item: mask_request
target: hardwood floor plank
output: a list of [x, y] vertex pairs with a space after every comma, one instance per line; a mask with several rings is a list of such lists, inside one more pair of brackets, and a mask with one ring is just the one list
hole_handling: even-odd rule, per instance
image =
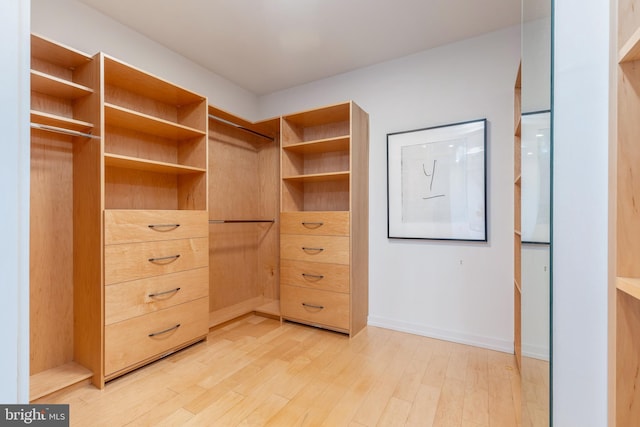
[[[525, 396], [530, 403], [527, 416], [536, 420], [544, 416], [544, 407], [537, 411], [538, 389], [534, 387], [522, 396], [519, 375], [512, 355], [369, 326], [353, 338], [326, 330], [255, 316], [245, 316], [211, 331], [205, 341], [109, 382], [103, 391], [87, 385], [42, 399], [37, 403], [70, 403], [71, 426], [204, 426], [284, 426], [371, 427], [375, 426], [454, 427], [518, 426], [524, 421], [520, 411]], [[545, 371], [531, 371], [529, 381], [543, 383]]]

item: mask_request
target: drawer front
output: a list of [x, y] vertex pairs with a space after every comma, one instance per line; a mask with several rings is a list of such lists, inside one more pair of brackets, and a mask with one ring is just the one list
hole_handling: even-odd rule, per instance
[[107, 325], [149, 313], [208, 296], [208, 267], [196, 269], [105, 286], [105, 321]]
[[169, 210], [165, 211], [159, 210], [105, 210], [104, 216], [105, 232], [105, 245], [137, 242], [204, 237], [208, 236], [208, 215], [206, 211]]
[[152, 358], [208, 333], [208, 298], [203, 298], [153, 313], [110, 325], [105, 327], [105, 371], [107, 376], [150, 358]]
[[345, 293], [349, 293], [349, 274], [350, 270], [349, 265], [286, 260], [281, 260], [280, 278], [281, 284], [288, 285], [305, 287], [315, 289], [332, 291]]
[[322, 325], [347, 331], [349, 328], [349, 294], [330, 292], [292, 286], [283, 285], [281, 288], [281, 312], [283, 317], [308, 323], [318, 325]]
[[330, 211], [324, 212], [314, 212], [282, 212], [280, 217], [281, 231], [282, 234], [322, 235], [330, 235], [349, 236], [349, 212]]
[[286, 259], [313, 262], [318, 262], [340, 264], [349, 264], [349, 237], [329, 236], [319, 236], [289, 235], [285, 234], [281, 236], [281, 259]]
[[105, 285], [139, 279], [208, 266], [208, 237], [206, 238], [199, 238], [153, 242], [135, 243], [105, 246]]

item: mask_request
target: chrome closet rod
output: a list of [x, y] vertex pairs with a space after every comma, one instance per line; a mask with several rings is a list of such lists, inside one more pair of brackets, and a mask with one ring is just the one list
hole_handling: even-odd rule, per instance
[[209, 220], [210, 225], [211, 224], [233, 223], [273, 223], [276, 221], [273, 219], [251, 219], [247, 220], [233, 219], [231, 220]]
[[90, 134], [57, 127], [46, 125], [39, 124], [35, 123], [31, 123], [31, 128], [34, 128], [46, 131], [74, 136], [84, 137], [89, 138], [96, 139], [100, 139], [100, 137], [95, 135]]
[[276, 140], [274, 138], [252, 130], [241, 126], [236, 124], [232, 122], [218, 117], [211, 114], [209, 114], [208, 117], [219, 122], [230, 125], [239, 129], [256, 135], [267, 139], [271, 141], [272, 141]]

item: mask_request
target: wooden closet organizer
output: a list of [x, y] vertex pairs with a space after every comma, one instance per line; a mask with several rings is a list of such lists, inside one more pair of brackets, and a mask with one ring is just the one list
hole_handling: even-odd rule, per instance
[[[352, 102], [253, 123], [209, 105], [206, 98], [102, 53], [91, 56], [32, 34], [31, 110], [30, 317], [30, 397], [32, 401], [78, 383], [89, 382], [102, 389], [106, 382], [206, 338], [210, 328], [251, 312], [281, 319], [281, 288], [284, 294], [284, 318], [353, 334], [365, 327], [368, 310], [368, 115]], [[298, 234], [324, 242], [330, 255], [335, 245], [341, 246], [338, 255], [291, 262], [288, 242]], [[309, 308], [312, 293], [325, 297], [312, 315], [298, 315], [296, 310]], [[322, 225], [301, 231], [295, 221], [312, 219]], [[317, 271], [316, 283], [299, 282]], [[296, 268], [304, 268], [297, 278]]]

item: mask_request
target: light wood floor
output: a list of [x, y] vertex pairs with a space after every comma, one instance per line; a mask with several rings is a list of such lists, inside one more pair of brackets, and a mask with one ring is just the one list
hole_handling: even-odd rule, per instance
[[71, 426], [293, 426], [426, 426], [465, 427], [497, 426], [512, 427], [520, 425], [520, 381], [513, 355], [373, 327], [369, 327], [352, 339], [343, 335], [310, 327], [254, 316], [249, 316], [212, 331], [206, 341], [108, 383], [103, 391], [89, 385], [42, 399], [39, 403], [69, 403]]

